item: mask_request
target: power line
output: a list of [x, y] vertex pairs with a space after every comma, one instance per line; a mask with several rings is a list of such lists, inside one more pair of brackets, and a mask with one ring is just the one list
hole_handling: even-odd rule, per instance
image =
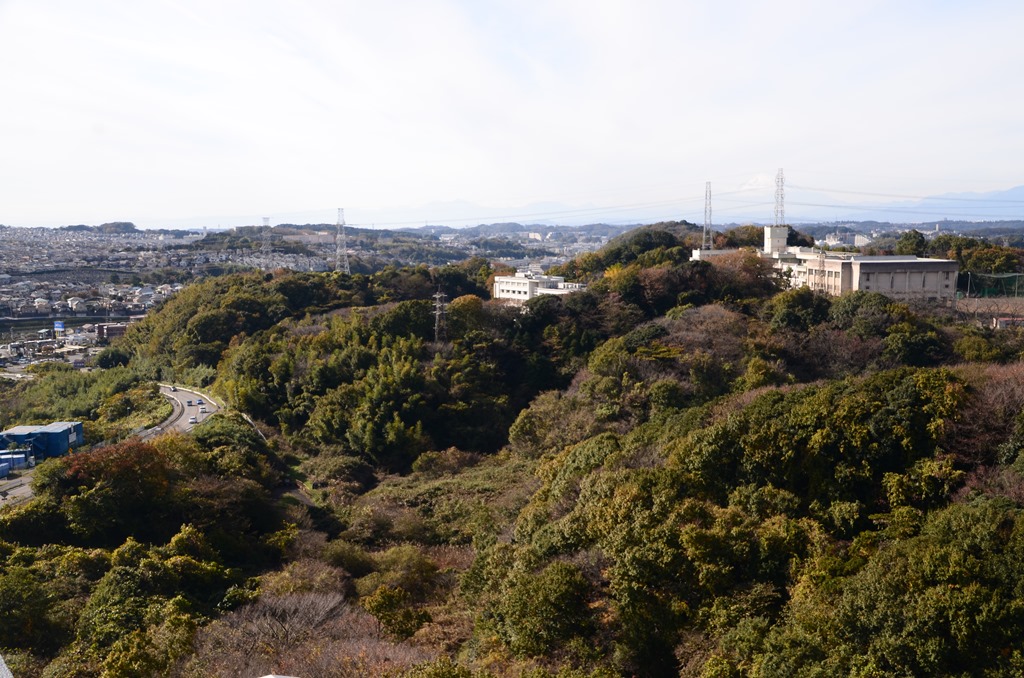
[[815, 191], [825, 193], [833, 193], [866, 196], [871, 197], [881, 197], [914, 200], [938, 200], [956, 202], [977, 202], [1013, 204], [1024, 204], [1024, 200], [1003, 199], [993, 198], [969, 198], [945, 196], [917, 196], [856, 191], [839, 189], [819, 188], [790, 184], [792, 188], [798, 188], [804, 190]]
[[868, 212], [900, 214], [940, 217], [954, 216], [964, 218], [975, 216], [983, 218], [992, 216], [987, 215], [964, 213], [957, 214], [951, 207], [941, 212], [923, 209], [862, 205], [792, 202], [789, 204], [804, 207], [816, 207]]

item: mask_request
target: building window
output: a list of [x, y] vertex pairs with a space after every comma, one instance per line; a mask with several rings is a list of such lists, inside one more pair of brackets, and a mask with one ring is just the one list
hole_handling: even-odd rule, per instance
[[944, 273], [944, 277], [947, 282], [950, 278], [950, 273], [949, 271], [945, 271]]
[[865, 282], [870, 282], [871, 278], [871, 273], [869, 272], [864, 274], [864, 278]]

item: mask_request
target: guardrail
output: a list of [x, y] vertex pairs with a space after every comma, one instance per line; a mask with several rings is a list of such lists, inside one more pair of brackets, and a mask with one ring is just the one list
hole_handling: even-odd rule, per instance
[[158, 386], [169, 388], [176, 388], [181, 391], [192, 393], [209, 401], [216, 405], [222, 409], [228, 409], [224, 402], [220, 399], [207, 393], [193, 387], [183, 385], [158, 382]]
[[[209, 394], [192, 387], [175, 384], [163, 383], [158, 382], [158, 386], [169, 388], [173, 387], [185, 392], [194, 394], [207, 400], [217, 405], [217, 407], [223, 410], [229, 410], [228, 406], [220, 399]], [[253, 428], [262, 439], [266, 442], [268, 439], [262, 432], [251, 417], [244, 412], [238, 412]]]

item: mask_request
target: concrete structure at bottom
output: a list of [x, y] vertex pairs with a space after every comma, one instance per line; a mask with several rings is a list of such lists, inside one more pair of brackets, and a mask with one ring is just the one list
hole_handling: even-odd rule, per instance
[[564, 278], [559, 276], [549, 276], [533, 270], [518, 270], [514, 276], [495, 276], [492, 298], [519, 303], [524, 303], [538, 296], [547, 295], [563, 295], [585, 289], [585, 284], [566, 282]]
[[24, 451], [38, 459], [60, 456], [83, 444], [84, 440], [83, 426], [81, 422], [56, 422], [43, 426], [15, 426], [0, 433], [0, 449], [14, 451]]
[[[806, 287], [834, 296], [861, 290], [878, 292], [897, 300], [947, 301], [955, 298], [958, 269], [957, 261], [897, 255], [871, 256], [845, 252], [831, 252], [812, 248], [786, 246], [789, 226], [769, 226], [764, 228], [764, 246], [760, 255], [771, 261], [774, 268], [789, 277], [791, 287]], [[694, 250], [692, 259], [707, 260], [737, 250]]]

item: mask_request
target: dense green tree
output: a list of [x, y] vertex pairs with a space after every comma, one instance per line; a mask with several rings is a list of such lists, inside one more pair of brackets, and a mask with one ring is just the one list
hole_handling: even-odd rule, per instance
[[786, 328], [798, 331], [807, 331], [812, 327], [825, 321], [828, 317], [831, 306], [830, 299], [825, 295], [812, 291], [806, 287], [784, 291], [774, 296], [766, 306], [770, 325], [774, 328]]
[[1024, 646], [1020, 645], [1024, 622], [1024, 608], [1011, 592], [1020, 580], [1021, 538], [1019, 510], [1002, 502], [982, 501], [969, 505], [954, 505], [932, 516], [918, 536], [882, 549], [864, 568], [837, 587], [805, 581], [785, 623], [773, 629], [752, 662], [754, 675], [818, 675], [822, 671], [852, 675], [1015, 675], [1024, 665]]
[[567, 563], [555, 562], [539, 573], [516, 577], [509, 581], [507, 589], [494, 611], [500, 633], [511, 651], [521, 656], [539, 656], [550, 652], [573, 637], [584, 637], [591, 631], [591, 622], [587, 604], [589, 584], [577, 569]]
[[903, 233], [897, 241], [894, 251], [896, 255], [910, 255], [923, 256], [927, 247], [927, 241], [924, 235], [916, 230], [912, 229]]
[[131, 355], [124, 349], [120, 347], [107, 347], [96, 356], [96, 366], [103, 369], [107, 369], [114, 367], [127, 365], [131, 359]]
[[52, 607], [54, 602], [43, 584], [29, 568], [22, 566], [13, 566], [0, 573], [0, 647], [29, 649], [41, 652], [51, 651], [60, 645], [62, 639], [52, 619]]

